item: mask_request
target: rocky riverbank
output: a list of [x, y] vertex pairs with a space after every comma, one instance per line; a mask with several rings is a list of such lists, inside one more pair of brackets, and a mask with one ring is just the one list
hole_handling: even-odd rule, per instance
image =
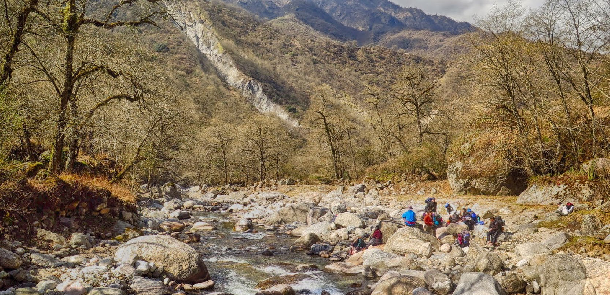
[[[555, 215], [551, 206], [518, 205], [515, 197], [460, 197], [446, 193], [443, 182], [426, 186], [405, 186], [399, 190], [390, 184], [346, 187], [281, 185], [270, 189], [252, 188], [247, 190], [186, 188], [171, 186], [149, 189], [143, 187], [139, 197], [138, 214], [119, 214], [121, 218], [108, 233], [75, 233], [67, 237], [42, 228], [37, 228], [37, 247], [14, 241], [3, 241], [0, 250], [0, 290], [5, 294], [254, 294], [443, 294], [610, 294], [610, 267], [608, 247], [603, 241], [589, 244], [591, 248], [575, 248], [579, 241], [607, 236], [609, 230], [586, 204], [579, 204], [574, 216], [560, 217]], [[437, 237], [401, 225], [400, 216], [411, 204], [419, 217], [424, 208], [424, 198], [434, 195], [440, 204], [451, 203], [454, 208], [468, 207], [486, 218], [500, 214], [506, 221], [505, 233], [500, 236], [500, 247], [485, 247], [486, 224], [475, 226], [471, 247], [461, 248], [455, 245], [452, 233], [460, 229], [459, 224], [437, 229]], [[348, 256], [350, 242], [365, 233], [371, 233], [375, 225], [381, 225], [385, 244]], [[240, 288], [233, 286], [238, 282], [243, 282]]]

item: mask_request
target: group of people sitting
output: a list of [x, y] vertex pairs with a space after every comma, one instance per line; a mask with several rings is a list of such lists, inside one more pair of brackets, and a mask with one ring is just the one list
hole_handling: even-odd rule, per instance
[[[463, 208], [461, 212], [455, 209], [448, 203], [444, 206], [449, 216], [447, 222], [444, 222], [441, 216], [437, 211], [437, 203], [435, 198], [427, 198], [426, 204], [422, 218], [423, 223], [423, 227], [417, 222], [417, 218], [412, 206], [409, 206], [407, 211], [402, 216], [403, 220], [406, 226], [411, 227], [416, 227], [421, 229], [425, 232], [430, 234], [436, 237], [436, 229], [450, 224], [462, 222], [467, 225], [468, 231], [460, 233], [454, 235], [456, 239], [456, 243], [461, 246], [469, 246], [470, 233], [474, 228], [476, 224], [484, 224], [480, 217], [471, 208]], [[492, 245], [497, 245], [497, 240], [499, 236], [503, 231], [504, 222], [500, 216], [490, 218], [489, 230], [487, 234], [487, 242]]]
[[367, 244], [366, 239], [369, 238], [368, 234], [365, 234], [359, 237], [353, 242], [351, 246], [350, 253], [351, 254], [358, 252], [367, 248], [370, 246], [375, 246], [379, 245], [383, 243], [382, 237], [383, 235], [380, 229], [380, 225], [377, 225], [374, 230], [372, 235], [371, 235], [369, 240]]

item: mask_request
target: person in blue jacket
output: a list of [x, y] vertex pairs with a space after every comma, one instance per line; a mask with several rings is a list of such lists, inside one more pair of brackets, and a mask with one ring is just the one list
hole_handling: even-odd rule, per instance
[[412, 206], [409, 206], [407, 211], [402, 215], [403, 221], [404, 221], [406, 226], [413, 227], [417, 227], [418, 225], [416, 221], [416, 215], [414, 211]]

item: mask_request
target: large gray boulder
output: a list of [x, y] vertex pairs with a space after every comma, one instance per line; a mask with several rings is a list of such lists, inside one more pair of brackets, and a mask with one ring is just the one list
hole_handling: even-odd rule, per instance
[[307, 222], [307, 218], [311, 205], [306, 203], [302, 203], [300, 204], [291, 204], [279, 210], [268, 219], [268, 224], [288, 224], [296, 222], [306, 224]]
[[422, 256], [429, 257], [432, 255], [433, 251], [436, 251], [440, 246], [437, 238], [431, 235], [424, 233], [418, 229], [409, 227], [405, 227], [399, 229], [390, 237], [385, 246], [385, 251], [401, 255], [411, 253]]
[[0, 248], [0, 268], [12, 269], [16, 269], [20, 267], [21, 266], [23, 262], [20, 257], [16, 254], [12, 252], [2, 248]]
[[320, 207], [314, 207], [309, 210], [307, 217], [307, 224], [310, 225], [319, 222], [319, 219], [329, 213], [329, 209], [328, 208]]
[[162, 281], [144, 278], [142, 277], [134, 277], [134, 278], [129, 286], [136, 294], [141, 295], [160, 295], [171, 294], [168, 288], [164, 285]]
[[589, 183], [575, 183], [570, 185], [549, 183], [550, 184], [533, 184], [520, 194], [516, 203], [523, 204], [555, 205], [560, 202], [569, 202], [579, 201], [588, 202], [592, 201], [601, 193], [596, 186]]
[[300, 236], [305, 235], [309, 233], [312, 233], [324, 240], [328, 237], [333, 229], [333, 224], [329, 222], [323, 221], [325, 222], [321, 222], [310, 225], [311, 226], [301, 227], [296, 229], [291, 232], [291, 235], [296, 236]]
[[164, 270], [165, 275], [171, 279], [177, 281], [194, 283], [204, 281], [209, 279], [209, 275], [207, 269], [198, 252], [188, 245], [169, 236], [157, 235], [149, 235], [136, 238], [129, 241], [119, 247], [115, 254], [115, 260], [121, 263], [132, 265], [137, 260], [142, 260], [153, 263]]
[[[480, 161], [456, 161], [449, 164], [447, 170], [447, 178], [453, 191], [460, 194], [505, 195], [517, 195], [523, 191], [526, 187], [526, 176], [518, 171], [509, 169], [510, 165], [506, 165], [505, 168], [494, 170], [488, 168], [485, 174], [471, 172], [471, 170], [478, 170], [482, 164]], [[498, 165], [492, 165], [488, 167], [497, 167]]]
[[463, 273], [460, 278], [457, 286], [453, 294], [454, 295], [506, 295], [505, 291], [499, 283], [491, 276], [487, 274], [483, 273], [471, 272]]
[[424, 287], [426, 286], [426, 282], [420, 278], [409, 276], [401, 275], [388, 278], [377, 283], [371, 294], [372, 295], [408, 295], [412, 294], [415, 289]]
[[381, 222], [380, 225], [380, 229], [382, 233], [382, 240], [385, 245], [389, 239], [401, 226], [395, 223], [391, 222]]
[[349, 227], [360, 228], [364, 227], [364, 223], [357, 214], [346, 212], [345, 213], [341, 213], [336, 216], [334, 223], [340, 227], [348, 228]]
[[575, 256], [564, 254], [556, 255], [538, 255], [529, 260], [529, 266], [523, 267], [524, 276], [527, 281], [536, 281], [541, 286], [543, 294], [557, 295], [564, 294], [578, 295], [583, 294], [586, 276], [586, 271], [584, 265]]
[[443, 295], [447, 295], [451, 292], [452, 284], [451, 279], [446, 275], [436, 269], [432, 269], [425, 272], [424, 277], [426, 284], [431, 288], [439, 294]]

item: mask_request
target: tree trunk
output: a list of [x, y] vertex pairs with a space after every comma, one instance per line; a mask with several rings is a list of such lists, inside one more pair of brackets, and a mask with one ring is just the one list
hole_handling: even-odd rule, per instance
[[0, 69], [0, 86], [4, 85], [10, 78], [12, 73], [12, 62], [18, 50], [23, 38], [28, 17], [35, 10], [38, 5], [39, 0], [30, 0], [27, 4], [19, 13], [17, 19], [16, 27], [10, 42], [10, 47], [8, 51], [3, 58], [2, 65]]
[[73, 95], [73, 63], [75, 44], [77, 29], [77, 20], [75, 4], [75, 0], [69, 0], [64, 11], [64, 22], [63, 27], [66, 40], [66, 48], [64, 64], [64, 75], [63, 88], [60, 97], [59, 114], [58, 116], [52, 156], [49, 169], [53, 173], [58, 174], [62, 171], [63, 156], [62, 154], [65, 142], [65, 135], [67, 123], [67, 112], [68, 104]]

